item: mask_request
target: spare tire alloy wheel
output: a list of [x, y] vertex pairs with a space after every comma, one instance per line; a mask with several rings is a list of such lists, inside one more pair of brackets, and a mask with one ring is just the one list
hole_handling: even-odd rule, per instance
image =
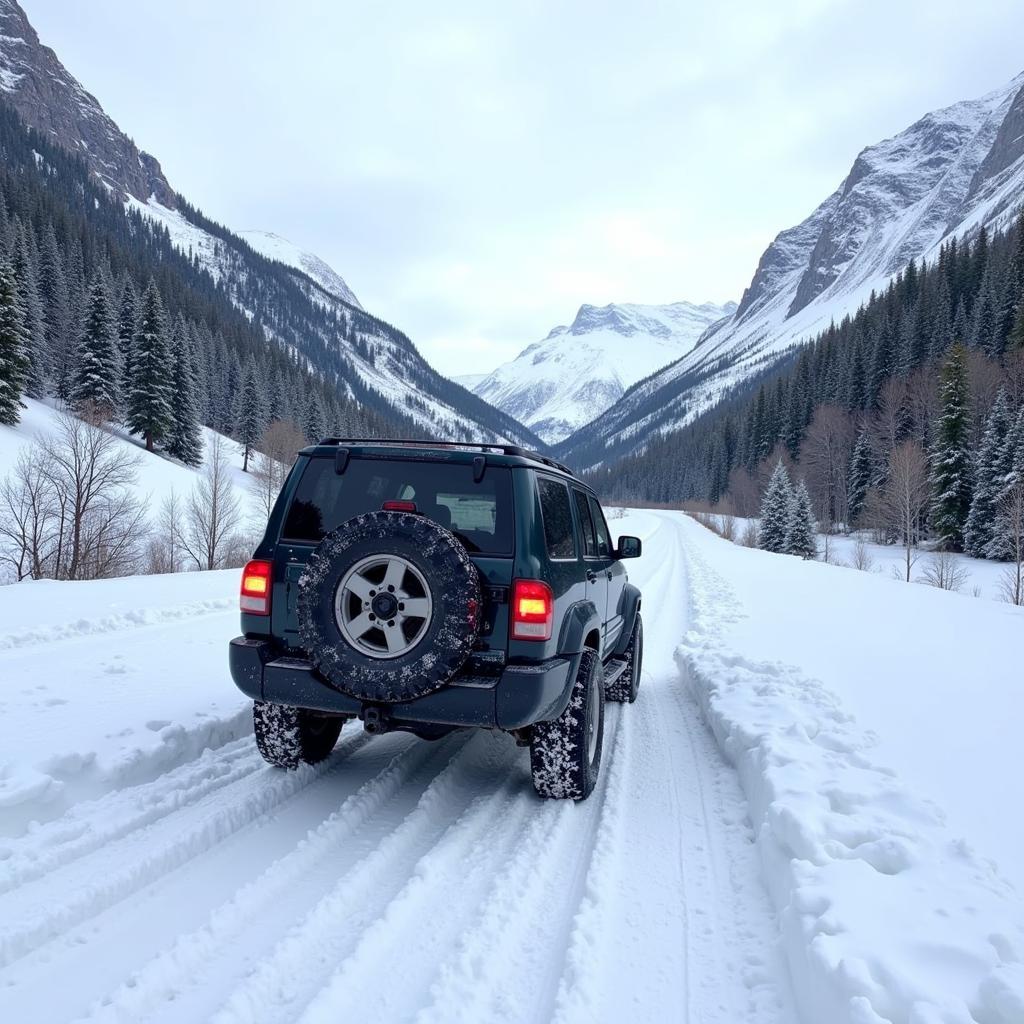
[[394, 703], [413, 699], [440, 689], [465, 663], [478, 636], [481, 595], [479, 573], [463, 546], [451, 532], [433, 521], [411, 513], [380, 511], [356, 516], [325, 537], [311, 556], [298, 585], [299, 639], [315, 668], [333, 686], [366, 702]]
[[433, 604], [429, 587], [422, 573], [408, 560], [398, 555], [368, 556], [359, 561], [345, 574], [336, 592], [335, 616], [343, 636], [353, 647], [371, 657], [390, 659], [407, 654], [422, 640], [430, 624]]

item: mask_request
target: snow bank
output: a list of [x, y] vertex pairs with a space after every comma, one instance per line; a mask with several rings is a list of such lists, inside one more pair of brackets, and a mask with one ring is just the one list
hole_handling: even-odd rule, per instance
[[[35, 823], [51, 820], [82, 799], [95, 799], [115, 789], [146, 781], [252, 730], [248, 703], [232, 685], [227, 672], [227, 642], [237, 631], [238, 570], [82, 582], [33, 581], [0, 588], [0, 719], [18, 726], [5, 730], [0, 756], [0, 837], [18, 836]], [[0, 862], [6, 854], [0, 839]]]
[[[954, 628], [971, 608], [982, 609], [998, 625], [985, 638], [1002, 637], [994, 652], [1004, 668], [998, 684], [1011, 707], [1020, 707], [1009, 673], [1024, 617], [1012, 617], [1012, 630], [998, 631], [1001, 608], [859, 574], [839, 574], [824, 566], [735, 547], [686, 522], [691, 628], [676, 656], [725, 755], [736, 765], [746, 794], [771, 897], [778, 910], [792, 978], [805, 1019], [832, 1024], [939, 1024], [1020, 1024], [1024, 1019], [1024, 906], [1008, 882], [948, 826], [938, 806], [922, 798], [877, 757], [884, 744], [854, 721], [843, 699], [805, 669], [812, 663], [830, 683], [841, 677], [840, 664], [870, 662], [874, 673], [859, 675], [862, 688], [881, 688], [888, 698], [868, 722], [883, 725], [889, 711], [901, 706], [915, 723], [902, 734], [913, 755], [930, 746], [938, 758], [951, 758], [942, 733], [960, 733], [960, 745], [993, 746], [987, 762], [958, 761], [956, 766], [978, 802], [1004, 821], [1015, 818], [1019, 801], [991, 800], [989, 768], [996, 764], [1009, 785], [1016, 776], [1015, 743], [993, 742], [992, 706], [969, 714], [976, 677], [956, 678], [965, 655], [945, 663], [943, 642], [930, 659], [907, 636], [970, 635]], [[918, 657], [916, 674], [887, 659], [885, 622], [892, 623]], [[775, 636], [784, 645], [786, 661], [774, 660]], [[777, 636], [788, 613], [792, 618], [787, 635]], [[905, 601], [917, 606], [917, 617], [908, 619]], [[943, 795], [939, 785], [923, 789], [934, 797]], [[958, 679], [959, 694], [943, 684]]]

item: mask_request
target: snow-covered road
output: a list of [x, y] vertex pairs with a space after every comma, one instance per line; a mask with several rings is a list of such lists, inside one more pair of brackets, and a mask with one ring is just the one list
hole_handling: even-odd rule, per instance
[[[643, 590], [647, 646], [640, 699], [632, 706], [609, 705], [604, 771], [594, 797], [581, 805], [541, 802], [532, 793], [525, 754], [508, 737], [466, 733], [431, 745], [399, 734], [372, 739], [350, 726], [326, 764], [287, 775], [263, 766], [248, 735], [237, 737], [240, 710], [218, 647], [235, 629], [235, 614], [213, 600], [141, 619], [107, 614], [105, 627], [41, 631], [37, 624], [7, 634], [1, 699], [45, 746], [47, 713], [58, 716], [65, 750], [56, 782], [21, 745], [0, 851], [0, 1002], [5, 1020], [240, 1021], [415, 1020], [791, 1022], [791, 997], [737, 773], [722, 758], [672, 657], [688, 626], [684, 523], [679, 515], [644, 513], [631, 516], [629, 530], [644, 534], [646, 554], [630, 571]], [[169, 742], [138, 754], [109, 755], [111, 768], [88, 774], [120, 732], [135, 738], [146, 727]], [[64, 691], [35, 715], [21, 693], [42, 681]], [[90, 687], [126, 687], [102, 698], [102, 718], [83, 714]], [[52, 673], [73, 667], [77, 677], [57, 687]], [[40, 823], [25, 829], [21, 820], [38, 803]], [[90, 780], [76, 787], [74, 757]], [[153, 587], [150, 580], [96, 585]], [[214, 743], [197, 757], [196, 735]], [[170, 721], [192, 702], [189, 722]], [[153, 692], [146, 671], [162, 680]], [[36, 772], [43, 792], [31, 794]]]

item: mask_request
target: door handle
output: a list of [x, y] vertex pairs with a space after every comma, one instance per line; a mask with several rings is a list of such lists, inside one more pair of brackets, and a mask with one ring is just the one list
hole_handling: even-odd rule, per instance
[[610, 569], [606, 571], [606, 574], [607, 578], [610, 582], [613, 578], [613, 573]]
[[597, 579], [597, 575], [592, 569], [588, 569], [586, 573], [586, 577], [588, 582], [595, 583]]

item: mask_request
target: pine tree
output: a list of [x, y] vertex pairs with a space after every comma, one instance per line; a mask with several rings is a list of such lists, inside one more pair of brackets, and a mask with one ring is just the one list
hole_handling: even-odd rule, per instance
[[188, 465], [197, 466], [203, 462], [203, 439], [197, 404], [196, 376], [187, 335], [182, 322], [175, 330], [172, 342], [171, 405], [171, 423], [167, 436], [166, 447], [167, 453]]
[[326, 436], [327, 429], [325, 423], [326, 419], [322, 402], [318, 394], [313, 393], [305, 400], [303, 412], [302, 430], [308, 444], [316, 444]]
[[816, 532], [816, 523], [813, 515], [811, 498], [805, 484], [802, 480], [793, 492], [789, 508], [785, 544], [785, 552], [807, 559], [813, 559], [817, 555]]
[[263, 431], [266, 419], [264, 397], [258, 370], [254, 359], [250, 356], [243, 373], [242, 384], [235, 407], [234, 437], [243, 447], [243, 472], [247, 472], [249, 459]]
[[163, 440], [171, 428], [173, 418], [171, 408], [171, 373], [166, 322], [162, 300], [154, 282], [150, 282], [143, 297], [139, 328], [132, 345], [132, 374], [129, 388], [127, 422], [131, 431], [144, 435], [147, 451], [153, 451], [156, 444]]
[[130, 278], [125, 281], [122, 293], [117, 322], [118, 343], [122, 362], [122, 384], [124, 392], [128, 393], [132, 376], [132, 348], [138, 328], [139, 308], [138, 296]]
[[775, 552], [785, 552], [790, 516], [790, 509], [793, 499], [793, 494], [788, 471], [780, 459], [770, 479], [761, 504], [759, 532], [759, 544], [762, 549]]
[[121, 394], [121, 362], [116, 335], [116, 329], [107, 285], [102, 273], [96, 273], [90, 288], [86, 316], [79, 342], [75, 367], [73, 371], [69, 397], [79, 409], [85, 409], [105, 420], [112, 419], [120, 404]]
[[998, 560], [1007, 560], [1014, 556], [1011, 544], [1012, 531], [1007, 520], [1004, 502], [1014, 488], [1024, 477], [1024, 407], [1022, 407], [1007, 434], [999, 457], [1000, 467], [1007, 470], [1002, 476], [994, 504], [996, 514], [992, 530], [992, 535], [985, 549], [986, 556]]
[[873, 484], [875, 475], [875, 465], [873, 452], [866, 431], [862, 430], [858, 436], [851, 459], [848, 477], [848, 491], [847, 500], [850, 525], [856, 526], [863, 512], [868, 492]]
[[1012, 350], [1024, 350], [1024, 298], [1018, 304], [1014, 323], [1007, 341], [1007, 349]]
[[37, 399], [44, 397], [49, 375], [45, 320], [37, 282], [38, 275], [33, 252], [30, 248], [27, 232], [20, 225], [12, 259], [16, 285], [24, 313], [24, 326], [23, 349], [28, 363], [25, 392], [28, 396]]
[[24, 314], [14, 278], [13, 268], [5, 259], [0, 264], [0, 424], [14, 426], [19, 421], [23, 395], [29, 369], [28, 360], [24, 351]]
[[61, 255], [52, 224], [49, 224], [44, 234], [39, 253], [39, 290], [45, 312], [45, 320], [47, 351], [47, 363], [52, 383], [59, 397], [66, 400], [70, 386], [74, 347], [68, 289]]
[[1012, 469], [1012, 454], [1005, 444], [1011, 425], [1010, 406], [1005, 390], [1001, 388], [987, 419], [975, 466], [973, 496], [964, 532], [964, 547], [966, 552], [976, 557], [986, 557], [988, 547], [993, 537], [998, 502], [1007, 474]]
[[942, 369], [940, 380], [941, 413], [932, 458], [932, 526], [941, 546], [946, 549], [961, 550], [963, 542], [963, 531], [970, 508], [971, 496], [970, 461], [968, 450], [969, 428], [969, 399], [965, 349], [959, 343], [954, 345]]

